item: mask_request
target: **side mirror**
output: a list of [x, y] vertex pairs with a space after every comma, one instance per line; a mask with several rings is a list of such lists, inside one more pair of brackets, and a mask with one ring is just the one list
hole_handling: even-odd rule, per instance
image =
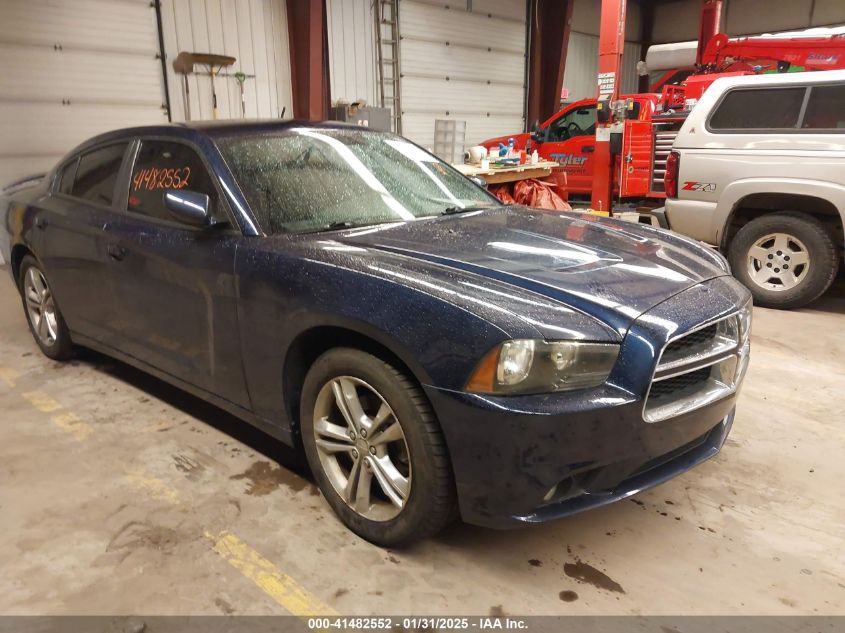
[[183, 223], [202, 227], [211, 226], [217, 223], [209, 214], [210, 200], [209, 195], [189, 190], [175, 190], [171, 189], [164, 192], [164, 205], [176, 220]]
[[473, 176], [469, 176], [469, 180], [470, 180], [478, 186], [484, 189], [488, 189], [488, 183], [486, 179], [480, 176], [475, 175]]
[[540, 128], [539, 118], [532, 124], [531, 129], [531, 137], [533, 141], [538, 142], [543, 142], [546, 140], [545, 135], [545, 131]]

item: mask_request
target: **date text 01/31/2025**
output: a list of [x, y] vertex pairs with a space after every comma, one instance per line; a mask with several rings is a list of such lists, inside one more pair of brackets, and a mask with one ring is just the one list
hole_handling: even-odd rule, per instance
[[307, 624], [309, 629], [314, 630], [338, 629], [343, 630], [396, 630], [401, 626], [401, 630], [419, 630], [423, 629], [442, 630], [521, 630], [528, 628], [525, 619], [509, 617], [439, 617], [435, 616], [427, 617], [420, 617], [406, 617], [399, 619], [388, 617], [325, 617], [309, 618]]

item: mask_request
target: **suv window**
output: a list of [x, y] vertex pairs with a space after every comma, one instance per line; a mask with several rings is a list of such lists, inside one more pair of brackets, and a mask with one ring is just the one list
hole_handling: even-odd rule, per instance
[[[71, 192], [73, 196], [108, 206], [112, 204], [117, 178], [128, 143], [120, 143], [99, 148], [86, 153], [82, 154], [79, 160]], [[64, 187], [64, 176], [62, 184]]]
[[845, 129], [845, 84], [837, 85], [812, 86], [801, 128], [804, 129]]
[[799, 87], [754, 89], [739, 89], [728, 92], [709, 120], [709, 127], [714, 130], [769, 129], [778, 130], [796, 128], [806, 90], [804, 86]]
[[589, 105], [574, 109], [566, 113], [550, 124], [549, 129], [548, 141], [553, 142], [565, 141], [571, 138], [582, 136], [592, 136], [595, 134], [596, 114], [596, 105]]
[[217, 193], [211, 177], [196, 152], [185, 144], [163, 141], [143, 141], [132, 172], [127, 208], [131, 212], [161, 219], [174, 220], [163, 203], [165, 190], [185, 189], [206, 194], [210, 197], [210, 209], [216, 209]]

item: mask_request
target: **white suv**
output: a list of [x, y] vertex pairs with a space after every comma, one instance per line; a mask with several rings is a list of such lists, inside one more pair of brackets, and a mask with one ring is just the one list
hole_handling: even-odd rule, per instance
[[838, 271], [843, 252], [843, 224], [845, 220], [845, 71], [820, 72], [728, 77], [714, 81], [691, 112], [677, 135], [666, 168], [666, 218], [671, 229], [715, 245], [726, 251], [735, 277], [750, 289], [757, 305], [794, 309], [818, 298], [831, 284]]

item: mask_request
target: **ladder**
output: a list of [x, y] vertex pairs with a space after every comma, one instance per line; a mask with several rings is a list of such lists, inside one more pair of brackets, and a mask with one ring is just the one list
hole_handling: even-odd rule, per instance
[[380, 106], [391, 110], [392, 131], [401, 135], [402, 131], [401, 119], [400, 70], [399, 0], [373, 0], [375, 26], [379, 88]]

